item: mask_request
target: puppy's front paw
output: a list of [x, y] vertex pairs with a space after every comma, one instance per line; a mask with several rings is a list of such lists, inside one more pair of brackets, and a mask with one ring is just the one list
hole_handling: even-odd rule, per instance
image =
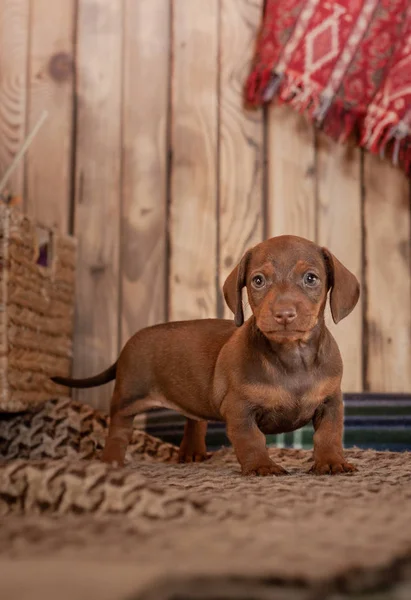
[[334, 458], [328, 458], [324, 457], [324, 459], [319, 459], [315, 460], [314, 465], [310, 468], [309, 473], [318, 475], [335, 474], [348, 473], [357, 471], [357, 468], [352, 464], [347, 462], [342, 458], [338, 457]]
[[267, 463], [260, 465], [256, 465], [244, 467], [242, 469], [242, 476], [258, 476], [281, 475], [287, 475], [290, 473], [279, 465], [271, 461]]

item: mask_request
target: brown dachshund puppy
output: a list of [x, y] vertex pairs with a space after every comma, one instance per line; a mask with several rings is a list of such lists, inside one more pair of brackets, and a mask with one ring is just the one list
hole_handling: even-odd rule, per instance
[[[126, 344], [116, 364], [98, 376], [83, 380], [54, 378], [54, 382], [73, 387], [92, 387], [116, 378], [112, 402], [109, 432], [103, 455], [103, 461], [122, 465], [131, 435], [135, 415], [152, 407], [162, 406], [177, 410], [188, 418], [180, 451], [181, 460], [200, 460], [206, 456], [205, 437], [207, 421], [224, 421], [243, 475], [281, 475], [287, 472], [269, 458], [264, 434], [276, 434], [296, 430], [312, 420], [314, 427], [314, 464], [311, 471], [318, 474], [349, 472], [356, 468], [344, 460], [342, 443], [343, 425], [343, 406], [341, 389], [342, 361], [336, 342], [324, 324], [324, 313], [328, 290], [333, 319], [337, 323], [352, 311], [359, 299], [359, 282], [327, 249], [299, 237], [279, 236], [268, 240], [247, 251], [240, 263], [228, 277], [224, 285], [224, 298], [235, 315], [234, 321], [215, 319], [175, 322], [148, 327], [136, 333]], [[244, 323], [242, 292], [245, 285], [253, 315]]]

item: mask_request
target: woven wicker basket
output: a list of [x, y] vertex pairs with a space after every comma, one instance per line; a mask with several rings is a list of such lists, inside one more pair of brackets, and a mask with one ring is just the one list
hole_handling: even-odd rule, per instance
[[76, 242], [74, 238], [62, 235], [55, 231], [37, 226], [17, 208], [0, 205], [0, 412], [18, 412], [33, 409], [51, 398], [67, 393], [67, 389], [55, 385], [49, 379], [50, 375], [67, 375], [71, 372], [76, 252]]

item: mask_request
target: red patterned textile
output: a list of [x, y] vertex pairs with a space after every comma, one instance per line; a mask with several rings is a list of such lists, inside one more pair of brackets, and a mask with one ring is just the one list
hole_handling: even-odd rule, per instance
[[389, 155], [395, 164], [400, 164], [410, 175], [411, 165], [411, 0], [266, 0], [252, 68], [246, 83], [245, 94], [247, 106], [260, 106], [276, 97], [283, 103], [288, 103], [300, 111], [306, 111], [317, 125], [334, 138], [344, 141], [354, 132], [361, 146], [371, 151]]

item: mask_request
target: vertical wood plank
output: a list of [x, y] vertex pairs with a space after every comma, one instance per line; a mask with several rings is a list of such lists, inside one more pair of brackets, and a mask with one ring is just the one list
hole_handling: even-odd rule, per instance
[[401, 170], [371, 154], [366, 154], [364, 159], [365, 215], [365, 241], [366, 263], [365, 274], [367, 290], [367, 325], [368, 335], [367, 386], [371, 391], [384, 392], [410, 392], [411, 385], [411, 258], [409, 181]]
[[313, 128], [303, 116], [286, 106], [272, 106], [269, 111], [268, 132], [268, 225], [269, 237], [285, 234], [297, 235], [315, 241], [316, 235], [316, 203], [315, 180], [315, 149]]
[[[325, 246], [349, 269], [355, 274], [360, 282], [362, 278], [362, 238], [361, 205], [361, 162], [359, 149], [348, 145], [338, 144], [323, 134], [318, 134], [317, 140], [318, 240], [319, 244]], [[362, 327], [363, 316], [362, 311], [362, 302], [361, 298], [356, 308], [349, 316], [337, 325], [333, 323], [328, 304], [326, 312], [326, 323], [338, 343], [344, 364], [342, 387], [344, 392], [361, 392], [363, 388], [362, 345], [363, 336]]]
[[216, 192], [217, 134], [218, 0], [208, 0], [204, 2], [194, 2], [190, 0], [173, 0], [173, 59], [172, 106], [172, 153], [170, 227], [171, 262], [170, 267], [170, 316], [171, 320], [211, 317], [216, 315]]
[[[286, 234], [297, 235], [315, 241], [317, 236], [316, 225], [316, 188], [315, 177], [316, 169], [315, 142], [313, 128], [306, 118], [293, 110], [289, 107], [272, 105], [269, 110], [268, 127], [268, 185], [267, 228], [269, 237]], [[302, 448], [303, 434], [301, 429], [293, 433], [293, 447]], [[284, 446], [285, 438], [282, 434], [277, 436], [277, 446]]]
[[167, 167], [166, 154], [170, 50], [169, 43], [170, 17], [169, 4], [163, 0], [126, 0], [124, 20], [124, 84], [123, 107], [123, 182], [122, 233], [121, 237], [122, 249], [121, 266], [122, 286], [121, 309], [121, 341], [122, 345], [137, 329], [165, 320], [166, 250], [166, 203]]
[[[119, 267], [121, 106], [122, 4], [103, 0], [80, 0], [78, 10], [77, 58], [78, 62], [77, 82], [78, 104], [77, 118], [76, 165], [75, 232], [79, 239], [79, 252], [77, 286], [77, 304], [74, 372], [76, 376], [87, 376], [105, 369], [116, 360], [118, 353], [119, 307]], [[80, 399], [98, 408], [107, 408], [110, 396], [110, 386], [82, 391], [79, 395]]]
[[[243, 88], [254, 46], [256, 33], [260, 23], [263, 1], [239, 0], [222, 0], [221, 5], [220, 74], [220, 119], [219, 138], [220, 158], [219, 181], [219, 217], [220, 253], [219, 257], [220, 289], [227, 276], [248, 248], [263, 240], [263, 220], [262, 216], [263, 188], [263, 118], [262, 111], [248, 111], [243, 108]], [[224, 315], [228, 318], [232, 318], [232, 313], [224, 303]]]
[[75, 3], [71, 0], [61, 0], [57, 3], [46, 0], [36, 0], [31, 3], [30, 26], [28, 117], [28, 127], [30, 131], [37, 122], [43, 110], [48, 110], [48, 117], [33, 142], [27, 154], [27, 179], [25, 189], [25, 209], [28, 214], [47, 226], [56, 226], [63, 232], [68, 231], [70, 207], [73, 111], [73, 68]]
[[[0, 4], [0, 177], [4, 174], [24, 140], [26, 125], [26, 105], [28, 46], [29, 32], [29, 0], [2, 0]], [[24, 183], [24, 162], [22, 160], [7, 184], [7, 190], [14, 195], [22, 195]]]

